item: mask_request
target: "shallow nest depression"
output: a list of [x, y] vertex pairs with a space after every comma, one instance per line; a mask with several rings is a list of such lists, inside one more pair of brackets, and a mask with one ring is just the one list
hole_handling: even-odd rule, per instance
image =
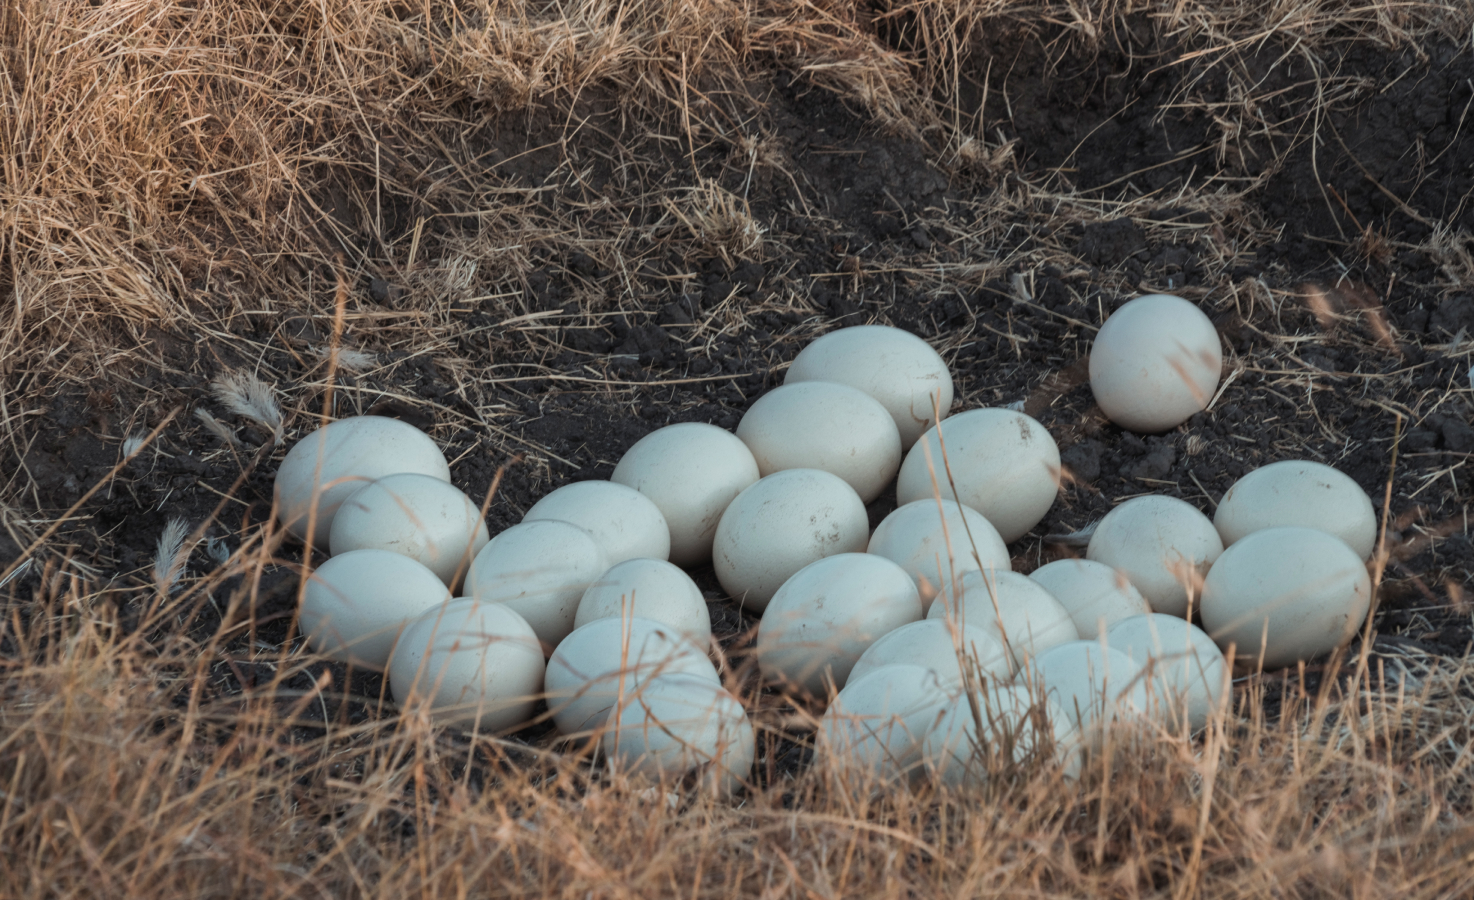
[[[1471, 892], [1471, 551], [1467, 518], [1474, 313], [1474, 13], [1463, 1], [1222, 3], [795, 2], [791, 0], [231, 3], [11, 0], [0, 9], [0, 298], [0, 594], [0, 881], [12, 896], [1105, 897], [1453, 897]], [[1064, 540], [1127, 496], [1166, 492], [1208, 511], [1239, 474], [1274, 459], [1313, 458], [1347, 471], [1387, 512], [1377, 605], [1367, 633], [1336, 661], [1237, 680], [1231, 714], [1193, 739], [1164, 734], [1095, 758], [1077, 783], [1050, 771], [1000, 772], [986, 789], [872, 791], [809, 765], [814, 707], [755, 690], [742, 647], [751, 626], [700, 572], [729, 661], [729, 681], [751, 700], [761, 733], [754, 782], [735, 800], [621, 782], [540, 726], [506, 738], [447, 733], [393, 707], [380, 679], [312, 658], [292, 631], [302, 552], [270, 536], [271, 477], [285, 447], [331, 414], [387, 413], [428, 429], [447, 451], [460, 489], [490, 500], [493, 533], [558, 484], [608, 476], [622, 451], [656, 426], [693, 419], [731, 427], [808, 339], [862, 321], [894, 324], [931, 340], [953, 369], [960, 408], [1019, 403], [1055, 436], [1071, 476], [1046, 521], [1012, 547], [1020, 571], [1074, 551]], [[1146, 291], [1177, 292], [1210, 311], [1229, 351], [1222, 387], [1208, 411], [1161, 438], [1123, 434], [1095, 411], [1081, 370], [1094, 330], [1119, 303]]]

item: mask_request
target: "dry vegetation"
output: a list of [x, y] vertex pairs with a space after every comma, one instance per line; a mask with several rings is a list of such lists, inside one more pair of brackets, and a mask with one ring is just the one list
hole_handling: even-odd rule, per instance
[[[1000, 188], [977, 195], [975, 225], [934, 224], [958, 252], [935, 263], [878, 260], [925, 293], [999, 277], [1019, 261], [999, 248], [1018, 220], [1092, 221], [1146, 212], [1148, 200], [1075, 193], [1064, 178], [1022, 176], [1006, 139], [967, 108], [961, 71], [975, 41], [997, 31], [1062, 28], [1059, 52], [1088, 55], [1133, 16], [1200, 49], [1182, 64], [1200, 75], [1266, 43], [1302, 61], [1323, 88], [1283, 147], [1320, 139], [1314, 125], [1354, 87], [1318, 62], [1336, 44], [1418, 49], [1431, 40], [1467, 41], [1474, 16], [1466, 2], [1023, 3], [931, 0], [863, 5], [829, 0], [289, 2], [7, 0], [0, 9], [0, 440], [24, 460], [48, 398], [66, 385], [141, 392], [110, 427], [127, 457], [86, 484], [72, 511], [43, 511], [29, 468], [4, 473], [0, 496], [5, 533], [26, 552], [0, 570], [6, 601], [0, 644], [0, 896], [197, 898], [250, 896], [869, 897], [1453, 897], [1474, 894], [1474, 669], [1450, 657], [1353, 655], [1340, 678], [1241, 678], [1225, 719], [1194, 739], [1164, 734], [1094, 759], [1078, 784], [1043, 770], [967, 793], [870, 789], [787, 762], [806, 739], [802, 717], [766, 697], [756, 780], [736, 802], [613, 782], [589, 758], [522, 742], [441, 732], [382, 698], [351, 696], [295, 644], [261, 639], [262, 572], [283, 562], [279, 535], [255, 522], [222, 551], [211, 574], [181, 578], [179, 560], [207, 538], [208, 520], [170, 537], [158, 572], [114, 573], [58, 536], [81, 527], [78, 512], [170, 427], [212, 434], [241, 473], [215, 514], [276, 448], [273, 438], [309, 429], [336, 389], [341, 409], [367, 403], [349, 376], [432, 355], [464, 401], [430, 404], [453, 424], [486, 430], [495, 446], [546, 467], [551, 455], [498, 424], [485, 384], [548, 378], [634, 408], [637, 387], [609, 368], [558, 374], [538, 362], [545, 327], [602, 322], [637, 305], [641, 265], [666, 255], [736, 261], [772, 251], [742, 187], [756, 178], [795, 179], [781, 144], [744, 117], [780, 68], [857, 106], [886, 131], [920, 141], [954, 180]], [[270, 389], [223, 371], [238, 365], [282, 385], [240, 323], [298, 315], [326, 324], [291, 349], [302, 371], [254, 451], [211, 415], [182, 416], [149, 372], [218, 378], [227, 411], [249, 419]], [[605, 179], [565, 162], [540, 181], [484, 178], [478, 167], [501, 123], [526, 112], [565, 137], [604, 127]], [[616, 289], [575, 294], [572, 311], [534, 309], [527, 283], [538, 253], [575, 251], [596, 260]], [[1223, 269], [1274, 229], [1240, 204], [1252, 178], [1182, 194], [1183, 208], [1216, 210]], [[1247, 68], [1235, 94], [1212, 105], [1221, 162], [1244, 152], [1246, 136], [1266, 127]], [[1317, 310], [1367, 349], [1389, 340], [1376, 314], [1337, 294]], [[1454, 284], [1474, 277], [1469, 235], [1441, 226], [1422, 244]], [[1221, 298], [1273, 324], [1298, 292], [1248, 283]], [[495, 313], [484, 358], [464, 356], [459, 309], [473, 300]], [[208, 344], [214, 370], [176, 374], [161, 341]], [[731, 297], [688, 337], [698, 345], [757, 312]], [[348, 287], [382, 271], [404, 292], [370, 309]], [[793, 335], [817, 332], [812, 300], [789, 291], [763, 302], [804, 319]], [[1035, 386], [1029, 402], [1043, 408], [1070, 384], [1068, 374]], [[1392, 251], [1369, 225], [1353, 244], [1364, 258]], [[1080, 265], [1060, 247], [1042, 246], [1029, 264]], [[970, 334], [939, 341], [950, 357]], [[1184, 76], [1181, 103], [1202, 103]]]

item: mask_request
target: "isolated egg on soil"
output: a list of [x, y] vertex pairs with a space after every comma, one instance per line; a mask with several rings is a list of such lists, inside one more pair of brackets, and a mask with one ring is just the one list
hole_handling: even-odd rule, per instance
[[544, 659], [535, 633], [517, 613], [502, 605], [461, 598], [421, 614], [407, 626], [397, 642], [389, 663], [390, 688], [395, 699], [404, 707], [417, 697], [429, 699], [431, 717], [438, 722], [492, 733], [513, 728], [530, 720], [544, 685]]
[[861, 553], [846, 553], [821, 559], [803, 568], [782, 585], [764, 611], [757, 635], [756, 654], [765, 682], [783, 684], [823, 696], [828, 679], [842, 688], [853, 665], [872, 643], [898, 627], [921, 619], [922, 607], [914, 582], [899, 565], [882, 557]]
[[1377, 516], [1371, 500], [1355, 481], [1335, 468], [1309, 460], [1286, 460], [1257, 468], [1240, 478], [1222, 498], [1212, 520], [1226, 546], [1254, 531], [1266, 528], [1296, 526], [1315, 528], [1338, 536], [1365, 560], [1371, 557], [1377, 538]]
[[916, 580], [924, 603], [930, 603], [933, 597], [950, 592], [953, 577], [968, 571], [1009, 571], [1011, 563], [1006, 545], [994, 526], [981, 513], [952, 501], [927, 498], [907, 503], [886, 516], [871, 535], [867, 552], [885, 557], [899, 564]]
[[760, 478], [757, 462], [741, 439], [718, 426], [702, 423], [681, 423], [660, 428], [640, 439], [625, 453], [616, 466], [610, 480], [635, 489], [650, 498], [666, 519], [671, 543], [669, 561], [689, 568], [708, 562], [717, 525], [723, 512], [737, 494]]
[[604, 726], [608, 715], [621, 696], [629, 696], [647, 680], [669, 674], [687, 674], [721, 685], [720, 678], [710, 660], [692, 643], [671, 627], [639, 617], [597, 619], [576, 629], [561, 642], [548, 661], [546, 682], [547, 704], [557, 728], [564, 735], [591, 734]]
[[1057, 645], [1079, 639], [1080, 634], [1068, 611], [1042, 584], [1022, 574], [1010, 571], [993, 573], [968, 572], [959, 581], [959, 589], [953, 596], [936, 598], [928, 613], [928, 620], [952, 620], [987, 632], [1007, 648], [1010, 666], [1015, 672], [1029, 658]]
[[849, 682], [831, 702], [821, 721], [817, 737], [816, 755], [826, 766], [841, 772], [851, 771], [889, 782], [914, 775], [919, 767], [922, 742], [933, 725], [954, 702], [955, 690], [947, 689], [932, 670], [916, 665], [889, 665], [871, 671]]
[[1158, 434], [1175, 427], [1207, 407], [1218, 384], [1222, 366], [1221, 342], [1210, 319], [1194, 304], [1177, 296], [1154, 294], [1136, 298], [1119, 307], [1100, 327], [1090, 352], [1088, 367], [1091, 387], [1097, 404], [1111, 421], [1129, 431]]
[[1221, 651], [1204, 631], [1183, 619], [1168, 615], [1155, 613], [1129, 618], [1117, 623], [1106, 634], [1107, 645], [1129, 655], [1150, 674], [1154, 712], [1171, 727], [1179, 728], [1184, 724], [1193, 731], [1203, 728], [1225, 699], [1227, 667]]
[[939, 407], [943, 419], [948, 415], [954, 392], [952, 378], [941, 356], [923, 339], [897, 328], [877, 325], [862, 325], [836, 330], [814, 340], [796, 356], [786, 373], [785, 384], [815, 381], [837, 382], [859, 389], [877, 400], [891, 415], [898, 429], [903, 450], [908, 449], [936, 420], [935, 409]]
[[723, 795], [733, 792], [750, 773], [755, 756], [755, 731], [741, 702], [719, 685], [693, 675], [671, 674], [650, 679], [624, 699], [613, 722], [603, 732], [600, 745], [604, 753], [623, 773], [674, 782], [699, 768], [701, 785]]
[[950, 787], [984, 784], [989, 772], [1034, 762], [1061, 764], [1066, 778], [1077, 778], [1081, 766], [1079, 732], [1065, 712], [1053, 700], [1037, 701], [1025, 685], [991, 685], [979, 694], [976, 712], [965, 696], [957, 699], [924, 737], [921, 749], [922, 760], [932, 776]]
[[1106, 564], [1122, 572], [1147, 600], [1153, 611], [1184, 617], [1188, 614], [1189, 598], [1198, 596], [1204, 575], [1223, 551], [1223, 542], [1212, 522], [1194, 506], [1179, 499], [1160, 495], [1148, 495], [1128, 500], [1109, 512], [1099, 523], [1090, 540], [1086, 555], [1088, 559]]
[[362, 667], [383, 671], [400, 632], [413, 619], [451, 599], [449, 589], [434, 572], [412, 558], [388, 550], [362, 549], [335, 556], [323, 563], [307, 578], [299, 614], [299, 629], [311, 647], [321, 654]]
[[1371, 583], [1362, 558], [1340, 538], [1319, 530], [1301, 527], [1281, 527], [1255, 531], [1231, 545], [1216, 562], [1204, 583], [1201, 609], [1203, 628], [1222, 648], [1237, 647], [1236, 660], [1253, 665], [1262, 658], [1264, 670], [1278, 669], [1330, 652], [1352, 638], [1364, 622], [1370, 605]]
[[1094, 640], [1119, 621], [1152, 612], [1151, 606], [1125, 574], [1103, 563], [1082, 559], [1062, 559], [1042, 566], [1028, 576], [1049, 591], [1072, 618], [1080, 639]]
[[450, 469], [441, 450], [427, 434], [401, 420], [376, 416], [359, 416], [337, 420], [305, 436], [288, 451], [278, 469], [273, 489], [278, 518], [293, 535], [305, 541], [314, 496], [318, 497], [312, 544], [326, 550], [335, 515], [342, 502], [372, 481], [396, 473], [418, 473], [449, 483]]
[[651, 499], [632, 487], [603, 480], [591, 480], [568, 484], [549, 493], [531, 507], [522, 522], [550, 519], [568, 522], [587, 530], [603, 549], [609, 566], [634, 558], [669, 559], [671, 543], [670, 532], [663, 514]]
[[563, 520], [543, 519], [523, 522], [503, 530], [484, 547], [472, 561], [465, 584], [465, 593], [482, 601], [507, 605], [523, 617], [550, 651], [574, 629], [577, 611], [583, 595], [607, 569], [605, 552], [586, 530]]
[[449, 586], [457, 587], [470, 561], [488, 542], [488, 530], [477, 506], [463, 492], [444, 481], [426, 475], [403, 473], [382, 477], [352, 495], [338, 510], [328, 540], [333, 556], [359, 549], [380, 549], [404, 554], [426, 565]]
[[740, 493], [728, 507], [719, 523], [713, 547], [713, 566], [722, 588], [747, 611], [761, 612], [783, 583], [805, 566], [817, 560], [838, 554], [864, 552], [869, 536], [869, 522], [863, 501], [846, 482], [831, 473], [810, 469], [790, 469], [767, 476]]
[[1149, 688], [1140, 666], [1129, 655], [1091, 640], [1081, 640], [1056, 646], [1037, 656], [1018, 676], [1019, 683], [1030, 686], [1036, 696], [1041, 694], [1054, 701], [1093, 743], [1099, 739], [1101, 725], [1147, 715], [1151, 709]]
[[[904, 504], [937, 496], [952, 497], [947, 475], [949, 467], [961, 503], [982, 513], [995, 527], [1006, 543], [1027, 534], [1045, 515], [1057, 496], [1061, 457], [1055, 441], [1041, 424], [1025, 414], [1004, 409], [982, 408], [956, 414], [926, 432], [906, 456], [897, 480], [897, 503]], [[944, 468], [942, 443], [948, 459]]]
[[991, 681], [994, 677], [1006, 681], [1013, 675], [1009, 653], [994, 634], [984, 629], [969, 625], [961, 626], [938, 619], [924, 619], [901, 626], [880, 637], [863, 652], [848, 674], [847, 679], [856, 679], [871, 671], [893, 664], [919, 665], [932, 670], [944, 684], [960, 687], [964, 682], [964, 669]]
[[685, 572], [674, 564], [662, 560], [632, 559], [611, 567], [587, 588], [578, 604], [573, 624], [576, 628], [596, 619], [634, 615], [672, 627], [683, 634], [699, 647], [706, 647], [711, 639], [711, 623], [710, 614], [701, 590]]
[[737, 426], [736, 435], [749, 447], [763, 476], [790, 469], [819, 469], [842, 477], [867, 504], [880, 495], [894, 477], [901, 463], [901, 441], [894, 422], [880, 402], [855, 387], [824, 381], [807, 381], [774, 388], [754, 402]]

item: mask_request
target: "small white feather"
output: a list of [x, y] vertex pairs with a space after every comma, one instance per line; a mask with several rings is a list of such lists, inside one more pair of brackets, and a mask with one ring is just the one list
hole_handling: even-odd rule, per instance
[[186, 521], [180, 518], [170, 518], [158, 540], [153, 567], [153, 576], [154, 582], [159, 591], [167, 595], [177, 583], [182, 574], [192, 548], [186, 545], [189, 529]]
[[271, 431], [277, 444], [281, 444], [283, 432], [283, 417], [273, 389], [249, 372], [233, 372], [211, 383], [216, 399], [230, 412], [259, 423]]

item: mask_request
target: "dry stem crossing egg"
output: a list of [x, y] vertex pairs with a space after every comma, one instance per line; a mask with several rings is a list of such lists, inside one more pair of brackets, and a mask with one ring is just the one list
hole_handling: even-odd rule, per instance
[[928, 619], [939, 620], [948, 619], [986, 631], [1007, 648], [1009, 661], [1015, 672], [1029, 658], [1059, 644], [1077, 640], [1080, 634], [1068, 611], [1043, 585], [1033, 579], [1016, 572], [981, 573], [970, 572], [963, 575], [954, 594], [936, 599], [928, 614]]
[[1188, 614], [1189, 602], [1199, 592], [1203, 577], [1223, 550], [1222, 539], [1210, 520], [1194, 506], [1176, 498], [1160, 495], [1148, 495], [1128, 500], [1109, 512], [1100, 522], [1090, 540], [1087, 550], [1088, 559], [1106, 564], [1124, 573], [1155, 611], [1183, 617]]
[[721, 795], [732, 792], [749, 776], [755, 755], [755, 731], [741, 702], [719, 685], [697, 676], [671, 673], [650, 679], [626, 697], [617, 709], [617, 715], [603, 733], [600, 744], [606, 756], [626, 773], [664, 780], [676, 780], [699, 768], [701, 785]]
[[1149, 689], [1141, 668], [1132, 657], [1118, 650], [1103, 646], [1097, 641], [1081, 640], [1056, 646], [1037, 656], [1019, 675], [1019, 683], [1030, 686], [1036, 695], [1043, 695], [1057, 703], [1092, 744], [1099, 741], [1105, 726], [1147, 714], [1151, 708]]
[[887, 633], [870, 645], [855, 663], [847, 678], [855, 679], [884, 666], [895, 664], [920, 665], [933, 671], [944, 684], [960, 686], [965, 683], [965, 672], [987, 679], [998, 678], [1007, 681], [1013, 672], [1009, 653], [992, 632], [970, 625], [959, 625], [938, 619], [925, 619], [906, 624]]
[[950, 500], [929, 499], [906, 503], [885, 517], [870, 538], [867, 552], [883, 556], [901, 565], [916, 580], [924, 603], [930, 603], [935, 596], [949, 594], [954, 579], [969, 571], [1008, 571], [1011, 563], [1006, 545], [994, 526], [980, 513]]
[[1151, 675], [1154, 712], [1175, 729], [1183, 725], [1194, 731], [1203, 727], [1225, 700], [1227, 667], [1221, 651], [1205, 632], [1183, 619], [1165, 614], [1154, 613], [1129, 618], [1115, 624], [1106, 635], [1108, 645], [1129, 655]]
[[1036, 701], [1028, 687], [1021, 685], [991, 685], [977, 694], [977, 709], [964, 697], [957, 698], [922, 740], [921, 755], [927, 770], [942, 783], [953, 787], [986, 782], [990, 769], [996, 770], [1033, 761], [1063, 763], [1065, 777], [1077, 778], [1081, 766], [1079, 733], [1069, 717], [1054, 700]]
[[817, 743], [818, 756], [826, 765], [842, 773], [851, 771], [868, 778], [892, 781], [914, 776], [920, 767], [922, 742], [931, 728], [955, 700], [955, 692], [947, 689], [930, 669], [912, 665], [889, 665], [873, 670], [847, 684], [831, 702], [821, 721]]
[[1069, 614], [1082, 639], [1092, 640], [1103, 634], [1114, 624], [1129, 617], [1151, 613], [1151, 607], [1125, 574], [1103, 563], [1084, 559], [1063, 559], [1042, 566], [1028, 576], [1049, 591]]

